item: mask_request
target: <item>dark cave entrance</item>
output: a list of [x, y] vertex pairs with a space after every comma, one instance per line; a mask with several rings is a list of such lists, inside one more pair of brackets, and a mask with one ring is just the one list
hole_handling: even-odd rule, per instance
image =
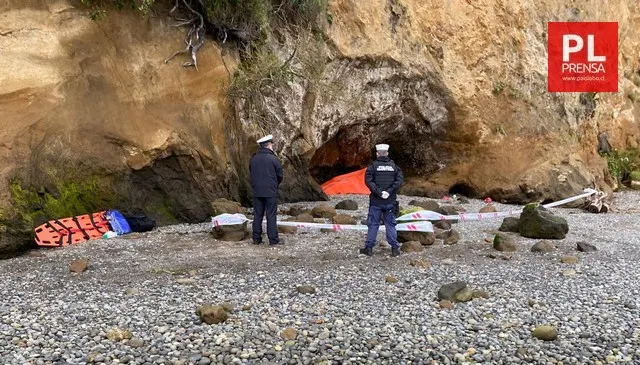
[[478, 193], [476, 189], [470, 185], [466, 183], [455, 183], [449, 190], [449, 194], [453, 195], [454, 194], [460, 195], [469, 198], [474, 198], [478, 197]]
[[316, 150], [310, 162], [309, 170], [311, 175], [318, 184], [322, 184], [334, 177], [367, 167], [376, 157], [375, 148], [376, 144], [384, 143], [390, 145], [389, 156], [401, 169], [405, 178], [415, 176], [425, 176], [437, 170], [437, 161], [431, 144], [432, 138], [423, 126], [394, 120], [370, 123], [360, 123], [340, 128], [336, 134]]

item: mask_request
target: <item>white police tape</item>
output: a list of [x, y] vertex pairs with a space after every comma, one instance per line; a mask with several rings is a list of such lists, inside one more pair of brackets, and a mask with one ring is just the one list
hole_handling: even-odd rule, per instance
[[[492, 219], [522, 214], [523, 209], [519, 209], [517, 210], [512, 210], [499, 212], [483, 213], [461, 213], [454, 215], [443, 215], [439, 213], [427, 210], [423, 210], [412, 213], [406, 214], [397, 218], [397, 221], [427, 221], [450, 220], [455, 220], [466, 221], [475, 220]], [[599, 192], [588, 188], [583, 190], [585, 193], [558, 201], [543, 205], [545, 208], [549, 208], [561, 205], [590, 196]]]
[[[352, 225], [336, 224], [318, 223], [296, 222], [277, 222], [277, 225], [282, 226], [286, 226], [302, 228], [330, 229], [335, 231], [346, 230], [368, 230], [367, 225]], [[227, 213], [212, 217], [212, 225], [215, 227], [226, 225], [234, 225], [243, 223], [249, 221], [243, 214], [230, 214]], [[419, 221], [421, 222], [401, 223], [396, 225], [396, 231], [434, 232], [431, 222], [426, 221]], [[384, 231], [385, 229], [384, 225], [381, 225], [379, 230]]]

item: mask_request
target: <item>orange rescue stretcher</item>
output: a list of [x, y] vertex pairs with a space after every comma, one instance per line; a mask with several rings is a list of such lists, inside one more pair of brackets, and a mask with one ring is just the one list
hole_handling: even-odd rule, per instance
[[61, 247], [79, 243], [92, 239], [101, 238], [103, 234], [111, 229], [109, 222], [105, 214], [105, 211], [95, 213], [59, 219], [51, 220], [39, 226], [35, 230], [35, 241], [38, 246], [49, 247]]

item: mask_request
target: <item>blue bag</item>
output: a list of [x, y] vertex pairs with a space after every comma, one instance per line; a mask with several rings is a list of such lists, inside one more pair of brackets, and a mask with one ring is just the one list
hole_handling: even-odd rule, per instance
[[119, 211], [115, 210], [109, 210], [105, 214], [114, 232], [115, 232], [119, 235], [127, 234], [132, 232], [132, 231], [127, 221], [123, 215]]

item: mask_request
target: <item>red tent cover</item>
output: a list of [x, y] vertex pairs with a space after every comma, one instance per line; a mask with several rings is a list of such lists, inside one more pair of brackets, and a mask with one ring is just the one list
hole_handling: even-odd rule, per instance
[[329, 195], [352, 194], [370, 194], [370, 191], [365, 183], [365, 174], [366, 168], [360, 170], [337, 176], [326, 182], [321, 186], [325, 194]]

